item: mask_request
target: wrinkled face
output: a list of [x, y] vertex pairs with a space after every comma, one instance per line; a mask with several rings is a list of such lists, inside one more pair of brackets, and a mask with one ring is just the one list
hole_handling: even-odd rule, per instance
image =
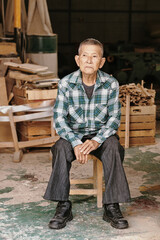
[[97, 73], [97, 70], [100, 68], [102, 68], [105, 62], [105, 58], [102, 57], [102, 51], [100, 47], [101, 46], [95, 45], [82, 45], [80, 49], [80, 54], [75, 56], [75, 60], [77, 64], [82, 72], [82, 74], [92, 75], [93, 74]]

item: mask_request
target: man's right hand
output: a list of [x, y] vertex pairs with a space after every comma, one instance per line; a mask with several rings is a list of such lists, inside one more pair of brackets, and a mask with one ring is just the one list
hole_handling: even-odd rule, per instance
[[82, 154], [84, 153], [80, 151], [80, 149], [82, 145], [81, 143], [79, 146], [78, 144], [75, 148], [74, 146], [74, 151], [76, 158], [79, 163], [83, 164], [87, 163], [88, 159], [88, 155], [86, 154]]

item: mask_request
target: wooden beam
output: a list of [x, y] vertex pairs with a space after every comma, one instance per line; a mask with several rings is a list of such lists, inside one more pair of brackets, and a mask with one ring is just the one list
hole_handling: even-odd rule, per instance
[[53, 111], [48, 111], [50, 112], [43, 112], [37, 113], [27, 114], [19, 116], [14, 116], [13, 118], [15, 123], [16, 122], [28, 121], [30, 120], [42, 118], [48, 117], [53, 115]]
[[8, 100], [6, 86], [5, 78], [4, 77], [0, 77], [0, 92], [1, 90], [0, 95], [0, 106], [7, 106], [8, 104]]
[[131, 95], [127, 94], [126, 99], [126, 114], [125, 129], [125, 148], [129, 148], [129, 131], [130, 117], [130, 96]]
[[97, 190], [95, 189], [70, 189], [70, 195], [92, 195], [97, 194]]
[[20, 148], [31, 147], [35, 146], [40, 145], [51, 143], [52, 143], [56, 142], [59, 138], [59, 136], [54, 136], [56, 137], [51, 137], [40, 139], [27, 141], [23, 141], [18, 143], [19, 147]]
[[8, 113], [9, 115], [11, 130], [13, 139], [15, 151], [18, 152], [19, 150], [18, 139], [15, 125], [12, 112], [12, 109], [9, 109]]

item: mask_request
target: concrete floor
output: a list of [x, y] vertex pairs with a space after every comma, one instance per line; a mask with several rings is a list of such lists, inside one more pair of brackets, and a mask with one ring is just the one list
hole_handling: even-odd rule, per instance
[[[131, 192], [132, 200], [130, 204], [122, 204], [121, 208], [125, 217], [129, 223], [129, 228], [124, 230], [118, 230], [113, 228], [107, 223], [102, 220], [103, 209], [96, 208], [96, 200], [94, 197], [80, 196], [72, 196], [73, 210], [74, 219], [62, 230], [50, 230], [47, 225], [49, 220], [53, 216], [56, 204], [52, 202], [46, 201], [42, 198], [51, 172], [51, 163], [48, 152], [31, 152], [25, 154], [21, 163], [12, 163], [12, 153], [0, 153], [0, 240], [65, 240], [123, 240], [160, 240], [160, 150], [160, 131], [157, 131], [156, 138], [156, 144], [151, 146], [133, 147], [126, 150], [124, 165]], [[82, 166], [74, 162], [72, 170], [72, 177], [77, 176], [83, 177], [91, 174], [92, 170], [91, 162]], [[160, 126], [158, 121], [157, 126]]]

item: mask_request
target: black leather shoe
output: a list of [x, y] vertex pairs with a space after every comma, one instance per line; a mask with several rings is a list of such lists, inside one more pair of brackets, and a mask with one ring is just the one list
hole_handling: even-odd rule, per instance
[[127, 220], [124, 219], [120, 209], [118, 203], [115, 203], [111, 204], [104, 204], [104, 211], [103, 220], [111, 223], [111, 226], [118, 229], [123, 229], [128, 228], [128, 224]]
[[48, 226], [50, 227], [48, 228], [55, 229], [60, 229], [65, 227], [67, 222], [72, 220], [73, 219], [72, 210], [72, 205], [70, 201], [66, 201], [62, 202], [58, 202], [56, 209], [56, 212], [54, 216], [50, 221]]

